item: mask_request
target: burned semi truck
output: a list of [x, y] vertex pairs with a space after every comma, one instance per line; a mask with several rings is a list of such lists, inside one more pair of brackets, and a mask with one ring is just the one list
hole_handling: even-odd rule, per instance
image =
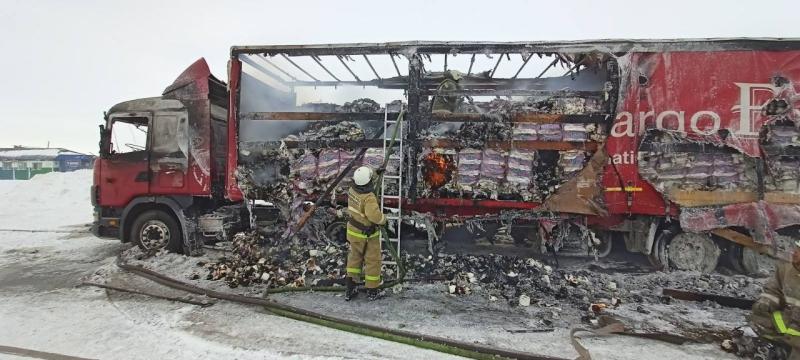
[[[712, 271], [723, 256], [745, 273], [761, 272], [771, 256], [781, 256], [787, 242], [799, 238], [800, 212], [800, 99], [793, 81], [800, 78], [800, 39], [698, 39], [694, 40], [613, 40], [558, 42], [416, 42], [279, 46], [233, 46], [226, 84], [214, 77], [203, 59], [192, 65], [159, 97], [128, 101], [113, 106], [105, 115], [92, 190], [97, 233], [116, 236], [151, 250], [163, 247], [186, 253], [197, 251], [204, 242], [228, 238], [238, 229], [257, 228], [287, 240], [295, 236], [336, 238], [342, 230], [348, 175], [337, 181], [351, 164], [386, 167], [380, 186], [384, 210], [405, 225], [392, 232], [399, 242], [401, 228], [422, 230], [432, 251], [444, 242], [442, 234], [453, 226], [490, 234], [486, 246], [500, 246], [581, 256], [604, 256], [615, 238], [630, 251], [646, 254], [656, 268]], [[310, 215], [309, 226], [299, 223]], [[322, 207], [308, 206], [321, 199]]]

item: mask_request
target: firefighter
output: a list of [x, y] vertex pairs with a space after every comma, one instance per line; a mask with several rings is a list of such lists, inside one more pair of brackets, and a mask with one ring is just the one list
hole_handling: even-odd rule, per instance
[[432, 112], [437, 113], [441, 112], [446, 113], [452, 113], [456, 111], [463, 100], [463, 97], [459, 96], [446, 96], [448, 92], [452, 92], [461, 90], [459, 83], [463, 76], [459, 71], [453, 70], [444, 71], [444, 78], [437, 88], [437, 94], [434, 99], [432, 107]]
[[346, 280], [347, 288], [344, 299], [348, 301], [357, 295], [356, 283], [361, 277], [363, 267], [365, 284], [369, 300], [376, 300], [380, 295], [378, 288], [381, 282], [381, 231], [379, 227], [385, 224], [387, 220], [381, 210], [377, 197], [374, 192], [375, 181], [373, 177], [374, 172], [370, 167], [362, 166], [355, 170], [353, 177], [353, 183], [348, 192], [348, 212], [349, 218], [346, 231], [350, 249], [346, 266], [347, 276]]
[[791, 354], [788, 359], [795, 360], [800, 360], [800, 241], [796, 241], [791, 263], [787, 262], [782, 262], [777, 265], [774, 275], [765, 285], [762, 293], [753, 307], [751, 321], [757, 333], [768, 340], [777, 341], [791, 347]]

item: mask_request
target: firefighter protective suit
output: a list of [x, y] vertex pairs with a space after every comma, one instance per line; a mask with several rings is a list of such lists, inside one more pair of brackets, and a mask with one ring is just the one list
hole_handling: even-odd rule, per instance
[[768, 339], [788, 344], [792, 349], [789, 359], [794, 360], [800, 360], [800, 271], [791, 263], [785, 262], [778, 265], [772, 278], [766, 283], [758, 300], [753, 306], [751, 319], [754, 329], [762, 336]]
[[382, 264], [381, 251], [381, 234], [379, 226], [386, 224], [386, 219], [381, 210], [378, 200], [371, 187], [352, 186], [348, 192], [348, 208], [349, 220], [347, 224], [347, 239], [350, 244], [350, 250], [347, 261], [346, 270], [349, 277], [356, 281], [360, 279], [363, 270], [366, 289], [376, 289], [381, 283], [381, 268]]

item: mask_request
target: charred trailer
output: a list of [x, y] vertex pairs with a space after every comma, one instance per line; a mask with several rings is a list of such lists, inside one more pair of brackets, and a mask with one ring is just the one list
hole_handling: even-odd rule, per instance
[[[468, 43], [450, 42], [232, 47], [232, 85], [237, 77], [237, 118], [230, 133], [238, 135], [238, 155], [228, 163], [243, 177], [228, 191], [282, 206], [283, 221], [290, 223], [302, 213], [303, 203], [318, 196], [362, 147], [370, 148], [361, 163], [379, 165], [396, 119], [403, 113], [401, 156], [390, 160], [387, 172], [400, 176], [382, 183], [387, 208], [402, 204], [403, 218], [428, 230], [431, 251], [447, 227], [462, 226], [482, 235], [488, 248], [530, 249], [597, 257], [607, 254], [614, 238], [632, 251], [647, 254], [657, 268], [712, 271], [723, 257], [742, 272], [760, 272], [771, 261], [758, 253], [780, 254], [778, 242], [786, 243], [800, 217], [790, 205], [774, 205], [793, 198], [767, 192], [777, 168], [770, 165], [765, 148], [791, 160], [791, 122], [796, 113], [793, 82], [798, 44], [795, 40], [706, 39], [702, 40], [613, 41], [552, 43]], [[333, 208], [342, 207], [347, 183], [341, 183], [327, 204]], [[321, 225], [338, 221], [330, 210]], [[742, 103], [745, 92], [760, 97]], [[784, 142], [775, 146], [777, 126]]]
[[[159, 97], [116, 105], [107, 115], [93, 189], [99, 230], [118, 231], [123, 239], [163, 233], [158, 226], [135, 232], [121, 223], [134, 224], [132, 206], [165, 206], [168, 197], [187, 250], [206, 239], [225, 238], [235, 226], [250, 226], [278, 236], [339, 237], [348, 181], [333, 183], [351, 162], [379, 167], [391, 152], [381, 188], [385, 210], [426, 235], [431, 252], [438, 246], [459, 246], [448, 237], [458, 226], [480, 235], [473, 245], [493, 250], [553, 252], [579, 256], [604, 256], [615, 239], [630, 251], [646, 254], [657, 268], [712, 271], [722, 259], [743, 272], [758, 273], [772, 261], [761, 253], [781, 257], [787, 243], [798, 236], [797, 140], [798, 97], [794, 83], [799, 77], [800, 41], [788, 39], [696, 39], [692, 40], [614, 40], [562, 42], [420, 42], [278, 46], [233, 46], [227, 88], [196, 63]], [[113, 130], [118, 118], [149, 126], [146, 144], [124, 165]], [[158, 109], [186, 115], [186, 132], [177, 126], [159, 127]], [[300, 218], [323, 193], [329, 194], [301, 234], [290, 233]], [[159, 143], [162, 131], [188, 135], [171, 149]]]
[[[275, 205], [287, 229], [302, 216], [307, 202], [315, 200], [365, 147], [366, 151], [358, 163], [378, 168], [391, 152], [382, 184], [383, 205], [402, 218], [406, 226], [422, 230], [428, 240], [429, 251], [444, 244], [450, 228], [462, 227], [479, 236], [468, 236], [470, 244], [452, 243], [452, 247], [523, 249], [533, 252], [555, 251], [576, 256], [604, 256], [611, 248], [610, 226], [622, 222], [605, 210], [600, 180], [607, 157], [604, 146], [616, 112], [619, 83], [619, 66], [614, 54], [597, 50], [596, 46], [537, 43], [495, 43], [413, 42], [409, 43], [233, 47], [231, 63], [231, 93], [236, 102], [229, 132], [239, 137], [230, 141], [229, 174], [234, 175], [228, 190], [233, 198]], [[345, 205], [349, 176], [325, 200], [331, 211], [319, 211], [317, 222], [307, 227], [309, 237], [322, 233], [331, 238], [341, 237], [343, 219], [336, 216]]]

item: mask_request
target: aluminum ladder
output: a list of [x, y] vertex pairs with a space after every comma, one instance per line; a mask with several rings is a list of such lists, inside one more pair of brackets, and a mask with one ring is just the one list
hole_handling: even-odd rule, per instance
[[[400, 259], [400, 246], [402, 215], [402, 195], [403, 183], [402, 179], [403, 165], [403, 154], [404, 148], [403, 137], [403, 121], [397, 121], [401, 119], [389, 119], [388, 106], [386, 103], [384, 116], [383, 143], [383, 156], [385, 159], [390, 149], [390, 145], [392, 141], [392, 136], [395, 130], [395, 125], [397, 128], [397, 135], [393, 147], [396, 151], [392, 152], [387, 163], [387, 171], [390, 168], [389, 163], [395, 162], [399, 164], [396, 173], [384, 172], [381, 182], [381, 208], [387, 220], [387, 226], [391, 221], [395, 230], [393, 236], [387, 232], [385, 241], [389, 241], [397, 252]], [[398, 264], [393, 260], [388, 261], [384, 261], [383, 264], [394, 267], [396, 277], [399, 279], [400, 274]], [[397, 190], [388, 190], [387, 185], [397, 184]]]

